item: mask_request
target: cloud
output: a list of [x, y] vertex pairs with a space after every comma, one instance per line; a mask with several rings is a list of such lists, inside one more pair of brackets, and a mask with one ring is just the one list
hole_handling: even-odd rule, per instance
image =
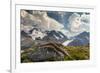
[[55, 20], [54, 19], [47, 16], [46, 20], [47, 18], [47, 21], [48, 29], [53, 30], [58, 30], [58, 31], [62, 29], [63, 27], [64, 29], [64, 25]]
[[36, 25], [40, 28], [44, 30], [59, 30], [63, 28], [64, 28], [63, 24], [60, 23], [56, 20], [48, 16], [46, 11], [34, 11], [32, 12], [34, 13], [30, 14], [24, 10], [23, 12], [23, 9], [21, 13], [22, 19], [23, 20], [21, 20], [23, 25], [30, 25], [31, 26]]
[[81, 16], [81, 21], [85, 23], [90, 23], [90, 15], [88, 14], [83, 13]]
[[90, 17], [91, 16], [84, 13], [80, 16], [81, 15], [77, 13], [73, 13], [69, 18], [68, 22], [69, 20], [69, 28], [71, 32], [76, 32], [89, 31], [89, 26], [90, 20], [89, 22]]
[[69, 30], [72, 32], [79, 32], [80, 30], [81, 23], [80, 19], [81, 19], [80, 15], [78, 13], [74, 13], [69, 17], [68, 22], [69, 20]]
[[83, 13], [81, 16], [81, 22], [82, 26], [81, 27], [85, 29], [83, 30], [89, 32], [90, 28], [89, 30], [90, 24], [90, 15], [88, 14]]
[[64, 32], [66, 36], [67, 34], [68, 37], [72, 37], [77, 35], [84, 31], [90, 32], [89, 31], [90, 17], [90, 15], [88, 14], [84, 14], [86, 13], [81, 14], [81, 15], [77, 13], [72, 13], [74, 14], [71, 14], [68, 20], [68, 27], [67, 28], [69, 29], [65, 29], [61, 32]]
[[[81, 15], [76, 12], [74, 13], [70, 12], [72, 13], [68, 12], [70, 14], [66, 20], [67, 21], [69, 22], [65, 25], [69, 27], [65, 28], [64, 25], [53, 18], [48, 16], [47, 12], [45, 11], [33, 11], [32, 14], [31, 14], [24, 10], [22, 10], [21, 13], [21, 24], [25, 25], [23, 26], [28, 26], [23, 28], [26, 28], [31, 29], [31, 25], [33, 28], [35, 24], [39, 29], [40, 27], [41, 31], [44, 30], [42, 31], [49, 30], [53, 30], [60, 31], [69, 37], [74, 36], [84, 31], [88, 31], [89, 32], [90, 16], [89, 14], [84, 14], [86, 13], [81, 14]], [[63, 12], [59, 12], [59, 14], [64, 15], [62, 14], [66, 15], [65, 12], [61, 13]], [[29, 30], [24, 30], [27, 31]]]

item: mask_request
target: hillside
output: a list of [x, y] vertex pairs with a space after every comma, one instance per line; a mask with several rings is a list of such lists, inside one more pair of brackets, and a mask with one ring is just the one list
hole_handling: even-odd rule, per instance
[[[81, 46], [65, 46], [67, 47], [60, 45], [62, 44], [57, 44], [51, 43], [53, 44], [49, 43], [49, 45], [46, 44], [44, 48], [43, 45], [40, 47], [42, 48], [40, 48], [36, 46], [34, 46], [31, 48], [24, 50], [25, 51], [21, 53], [21, 61], [22, 63], [31, 62], [38, 62], [53, 61], [66, 61], [73, 60], [71, 61], [78, 60], [89, 60], [89, 55], [90, 57], [89, 53], [90, 55], [89, 50], [89, 45]], [[56, 48], [55, 46], [56, 44]]]

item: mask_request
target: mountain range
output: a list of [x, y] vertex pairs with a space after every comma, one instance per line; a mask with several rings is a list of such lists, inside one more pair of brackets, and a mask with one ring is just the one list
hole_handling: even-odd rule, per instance
[[57, 42], [62, 43], [66, 40], [68, 40], [67, 36], [65, 36], [62, 32], [53, 30], [51, 31], [46, 31], [47, 35], [48, 36], [44, 36], [43, 40], [49, 40]]
[[[89, 44], [89, 32], [83, 32], [78, 35], [73, 37], [73, 38], [70, 39], [61, 32], [59, 31], [51, 30], [53, 31], [45, 31], [46, 37], [45, 35], [42, 39], [38, 37], [35, 37], [35, 40], [34, 40], [31, 38], [35, 36], [29, 36], [29, 34], [24, 32], [24, 31], [21, 32], [21, 36], [22, 42], [21, 40], [22, 44], [21, 42], [23, 48], [24, 47], [28, 47], [33, 43], [32, 40], [33, 41], [37, 42], [37, 39], [39, 44], [40, 42], [41, 44], [43, 40], [43, 42], [47, 42], [51, 41], [55, 43], [60, 43], [64, 45], [65, 46], [80, 46]], [[34, 31], [34, 30], [33, 29], [33, 31]], [[39, 32], [40, 32], [40, 31], [39, 30]], [[42, 32], [41, 31], [41, 33], [42, 33]], [[31, 40], [32, 41], [30, 41], [30, 40]], [[23, 43], [23, 41], [24, 41], [24, 42]], [[25, 42], [26, 41], [28, 42]]]
[[73, 42], [72, 40], [67, 46], [80, 46], [89, 44], [89, 35], [90, 37], [89, 32], [83, 32], [73, 38]]
[[[65, 46], [77, 46], [89, 44], [89, 32], [84, 31], [81, 33], [77, 35], [76, 34], [75, 32], [75, 34], [76, 36], [75, 36], [70, 39], [68, 37], [69, 34], [65, 33], [63, 31], [59, 31], [62, 30], [63, 27], [61, 26], [63, 26], [61, 21], [59, 21], [63, 18], [60, 18], [60, 17], [64, 15], [68, 16], [66, 19], [70, 16], [67, 15], [71, 15], [72, 13], [63, 14], [65, 13], [60, 14], [62, 13], [60, 12], [58, 12], [56, 16], [54, 11], [54, 13], [52, 12], [43, 12], [42, 11], [43, 15], [42, 17], [41, 12], [37, 13], [37, 15], [33, 14], [31, 13], [33, 12], [27, 11], [21, 11], [27, 15], [22, 16], [24, 15], [21, 16], [21, 46], [24, 48], [30, 47], [31, 46], [33, 42], [37, 42], [37, 40], [42, 43], [42, 41], [45, 42], [43, 41], [49, 42], [47, 41], [52, 41], [54, 42], [63, 44]], [[59, 26], [59, 30], [55, 28], [58, 28]], [[67, 23], [66, 21], [65, 25]], [[46, 25], [49, 24], [51, 25]], [[59, 20], [58, 18], [59, 17]]]

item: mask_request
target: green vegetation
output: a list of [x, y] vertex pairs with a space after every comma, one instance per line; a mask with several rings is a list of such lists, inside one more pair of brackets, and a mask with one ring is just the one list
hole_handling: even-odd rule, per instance
[[[71, 61], [76, 60], [89, 60], [90, 56], [90, 51], [89, 53], [90, 49], [89, 51], [89, 45], [85, 45], [87, 46], [62, 46], [63, 49], [67, 51], [70, 56], [70, 57], [65, 55], [64, 58], [63, 58], [60, 60], [58, 60], [57, 56], [56, 58], [53, 58], [49, 60], [49, 59], [48, 57], [47, 61], [65, 61], [73, 60]], [[24, 63], [28, 63], [33, 61], [27, 56], [31, 53], [33, 53], [37, 51], [37, 49], [34, 45], [33, 47], [26, 50], [23, 50], [25, 51], [21, 53], [21, 62]], [[53, 59], [55, 60], [52, 60]]]
[[36, 46], [33, 45], [32, 47], [24, 50], [25, 51], [21, 53], [21, 63], [26, 62], [24, 63], [31, 62], [32, 62], [30, 58], [27, 56], [31, 53], [34, 53], [36, 50]]
[[67, 51], [72, 58], [70, 58], [66, 56], [65, 56], [64, 60], [88, 60], [90, 55], [89, 50], [89, 46], [68, 46], [63, 48], [66, 50], [67, 50]]

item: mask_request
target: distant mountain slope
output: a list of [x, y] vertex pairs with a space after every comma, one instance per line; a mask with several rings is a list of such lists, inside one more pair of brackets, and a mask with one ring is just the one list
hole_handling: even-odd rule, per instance
[[89, 33], [87, 32], [83, 32], [79, 34], [80, 35], [75, 36], [73, 41], [68, 44], [68, 46], [78, 46], [85, 45], [89, 44]]
[[51, 31], [47, 31], [47, 36], [44, 37], [43, 40], [49, 40], [62, 43], [63, 42], [68, 39], [67, 36], [65, 36], [62, 32], [53, 30]]

